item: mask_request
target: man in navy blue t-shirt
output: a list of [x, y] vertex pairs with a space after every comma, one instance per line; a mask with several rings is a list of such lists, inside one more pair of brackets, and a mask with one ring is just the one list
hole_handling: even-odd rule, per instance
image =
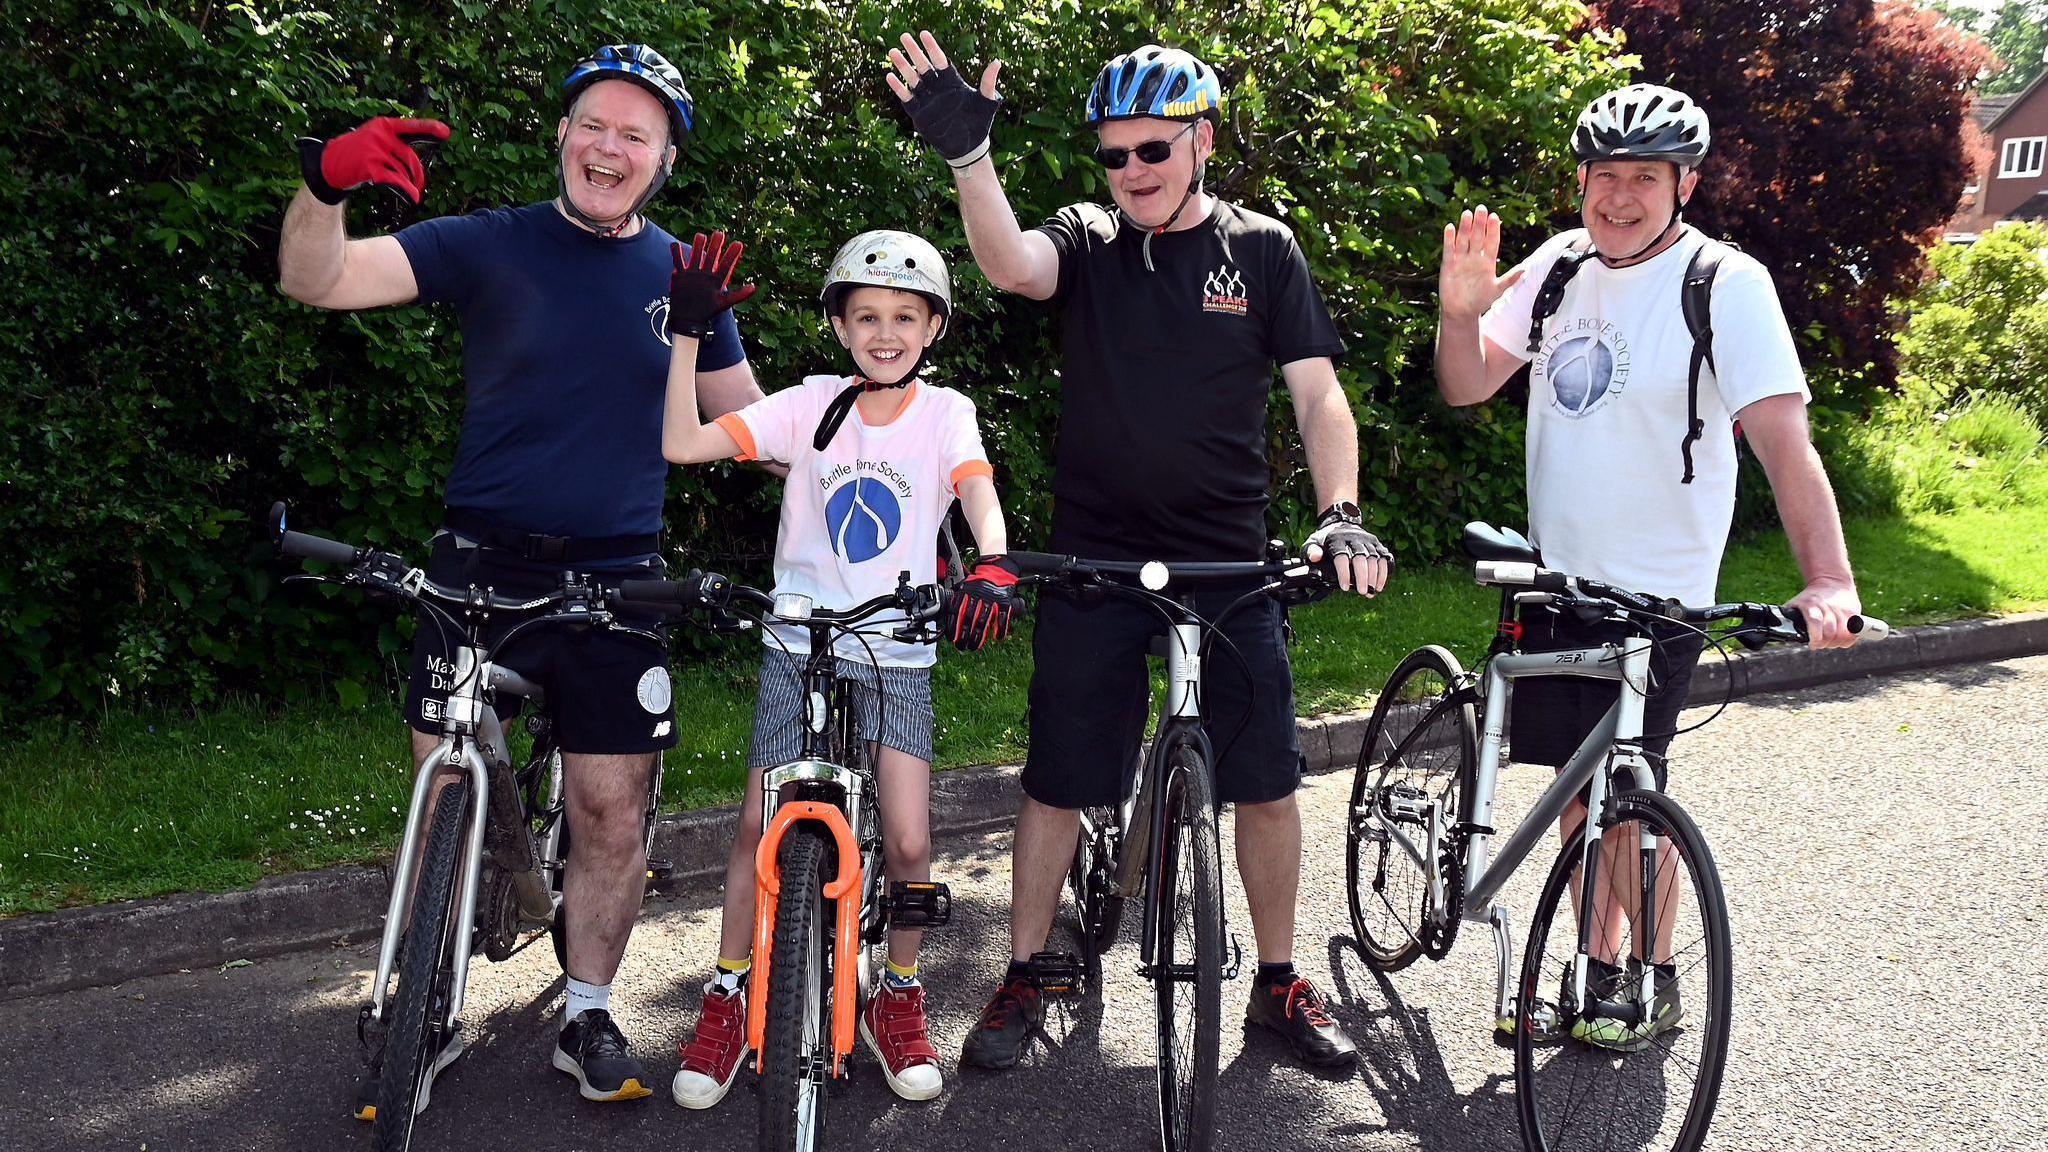
[[[281, 288], [296, 299], [322, 308], [356, 310], [418, 301], [449, 304], [463, 328], [466, 401], [457, 454], [445, 487], [446, 514], [426, 571], [437, 583], [490, 585], [508, 596], [553, 591], [564, 568], [609, 577], [656, 574], [667, 464], [660, 443], [669, 340], [665, 319], [673, 237], [640, 214], [669, 173], [695, 110], [678, 71], [649, 47], [603, 47], [571, 71], [563, 87], [567, 109], [558, 126], [558, 193], [552, 202], [421, 222], [392, 235], [348, 239], [342, 203], [355, 188], [382, 185], [419, 202], [425, 176], [411, 144], [447, 138], [439, 122], [378, 118], [332, 140], [299, 141], [304, 183], [287, 212], [279, 254]], [[543, 631], [506, 652], [507, 661], [545, 689], [565, 760], [566, 802], [575, 845], [562, 886], [567, 935], [567, 1002], [552, 1064], [575, 1077], [585, 1099], [616, 1100], [647, 1096], [646, 1075], [610, 1016], [610, 989], [640, 904], [645, 863], [642, 815], [660, 751], [677, 743], [666, 653], [660, 645], [614, 633]], [[437, 628], [419, 629], [407, 707], [417, 764], [439, 744], [450, 659]], [[728, 311], [698, 356], [699, 394], [710, 417], [761, 398]], [[358, 1117], [375, 1116], [375, 1072], [358, 1094]], [[463, 1047], [457, 1029], [429, 1067], [438, 1073]]]

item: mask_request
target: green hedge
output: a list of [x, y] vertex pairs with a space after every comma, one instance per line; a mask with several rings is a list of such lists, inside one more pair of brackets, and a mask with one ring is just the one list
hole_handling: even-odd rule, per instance
[[[0, 357], [9, 370], [0, 413], [0, 536], [16, 559], [0, 565], [0, 692], [9, 718], [135, 701], [202, 704], [228, 690], [277, 695], [334, 690], [346, 701], [383, 689], [406, 641], [389, 611], [338, 597], [284, 592], [257, 530], [263, 507], [288, 497], [302, 526], [414, 550], [432, 526], [462, 407], [458, 335], [447, 312], [408, 307], [347, 317], [301, 308], [275, 290], [277, 226], [297, 179], [289, 139], [400, 111], [446, 118], [456, 130], [431, 167], [426, 214], [459, 212], [549, 196], [558, 76], [590, 46], [623, 39], [653, 42], [679, 63], [700, 101], [702, 124], [653, 214], [673, 230], [721, 225], [747, 240], [762, 293], [743, 318], [756, 371], [770, 389], [839, 362], [809, 306], [828, 253], [854, 231], [884, 225], [922, 229], [964, 265], [966, 249], [941, 163], [918, 147], [882, 82], [884, 48], [903, 27], [932, 27], [961, 58], [1006, 60], [997, 159], [1026, 222], [1102, 190], [1078, 111], [1099, 61], [1147, 39], [1189, 46], [1221, 69], [1236, 99], [1213, 170], [1226, 194], [1294, 225], [1352, 348], [1341, 372], [1363, 426], [1366, 507], [1405, 558], [1437, 554], [1467, 514], [1520, 515], [1520, 416], [1510, 405], [1450, 414], [1436, 399], [1427, 371], [1438, 232], [1454, 207], [1487, 202], [1532, 240], [1569, 190], [1557, 144], [1582, 101], [1617, 78], [1611, 41], [1576, 32], [1584, 10], [1568, 0], [1372, 0], [1340, 4], [1009, 3], [1000, 5], [532, 0], [523, 4], [341, 0], [308, 5], [0, 0], [0, 90], [10, 94], [0, 147]], [[960, 323], [938, 363], [979, 401], [1018, 541], [1042, 540], [1057, 393], [1051, 322], [1043, 308], [1000, 296], [963, 267]], [[680, 561], [763, 575], [777, 494], [752, 471], [715, 468], [675, 471], [668, 517]], [[1276, 530], [1300, 529], [1308, 491], [1284, 402], [1274, 406]], [[357, 234], [400, 227], [416, 214], [385, 195], [360, 195], [350, 210]]]

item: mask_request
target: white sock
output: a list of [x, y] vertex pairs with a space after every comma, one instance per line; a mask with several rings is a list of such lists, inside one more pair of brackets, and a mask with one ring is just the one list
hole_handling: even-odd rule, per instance
[[609, 1011], [611, 984], [599, 985], [587, 983], [570, 977], [566, 979], [567, 1000], [562, 1017], [563, 1027], [587, 1011], [594, 1009]]

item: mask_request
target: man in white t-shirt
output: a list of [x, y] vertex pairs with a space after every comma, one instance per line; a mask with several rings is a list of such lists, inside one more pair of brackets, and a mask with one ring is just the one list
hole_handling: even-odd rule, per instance
[[[1573, 136], [1584, 227], [1551, 238], [1505, 276], [1497, 276], [1500, 223], [1484, 206], [1444, 230], [1435, 375], [1446, 401], [1461, 406], [1488, 401], [1525, 362], [1531, 368], [1526, 463], [1531, 533], [1546, 566], [1694, 605], [1715, 603], [1717, 575], [1734, 511], [1736, 419], [1765, 469], [1806, 587], [1788, 603], [1805, 614], [1814, 648], [1852, 644], [1846, 622], [1861, 608], [1831, 488], [1808, 435], [1805, 379], [1769, 274], [1756, 260], [1680, 222], [1710, 142], [1707, 117], [1695, 102], [1670, 88], [1636, 84], [1596, 99], [1580, 117]], [[1617, 697], [1615, 682], [1543, 676], [1517, 684], [1510, 728], [1516, 761], [1562, 765]], [[1675, 629], [1659, 635], [1642, 743], [1659, 775], [1700, 649], [1699, 639]], [[1706, 244], [1723, 250], [1711, 291], [1712, 367], [1701, 366], [1697, 391], [1697, 437], [1688, 435], [1688, 377], [1695, 342], [1683, 314], [1681, 287], [1694, 256]], [[1609, 626], [1533, 612], [1524, 621], [1523, 650], [1583, 647], [1618, 639]], [[1578, 259], [1551, 316], [1532, 327], [1544, 281], [1562, 257]], [[1584, 818], [1582, 806], [1563, 818], [1567, 838]]]

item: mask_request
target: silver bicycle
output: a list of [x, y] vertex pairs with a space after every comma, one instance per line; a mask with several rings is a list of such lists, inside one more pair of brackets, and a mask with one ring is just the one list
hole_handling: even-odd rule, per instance
[[[295, 574], [286, 581], [335, 583], [416, 606], [454, 642], [448, 699], [439, 707], [442, 740], [417, 769], [398, 850], [370, 1000], [358, 1013], [358, 1035], [376, 1075], [374, 1096], [358, 1100], [356, 1116], [374, 1123], [378, 1152], [407, 1149], [437, 1068], [460, 1050], [458, 1031], [469, 962], [476, 951], [501, 962], [548, 934], [566, 972], [562, 883], [572, 845], [565, 813], [563, 768], [541, 688], [498, 658], [530, 630], [553, 626], [601, 627], [639, 635], [659, 645], [660, 636], [616, 618], [617, 592], [566, 572], [558, 592], [526, 600], [507, 599], [484, 588], [440, 586], [397, 556], [286, 529], [284, 504], [271, 511], [271, 534], [283, 554], [334, 565], [330, 575]], [[516, 698], [533, 707], [526, 723], [532, 749], [516, 767], [498, 710]], [[651, 849], [661, 773], [651, 773], [643, 827]], [[492, 617], [519, 621], [492, 643], [485, 634]], [[672, 864], [649, 859], [649, 881], [667, 880]]]
[[[1696, 608], [1540, 567], [1535, 548], [1516, 533], [1472, 523], [1462, 538], [1480, 584], [1502, 588], [1499, 631], [1478, 675], [1465, 673], [1451, 652], [1434, 645], [1415, 650], [1397, 666], [1368, 723], [1348, 809], [1347, 876], [1352, 927], [1370, 965], [1387, 973], [1448, 954], [1463, 920], [1488, 922], [1495, 943], [1497, 1036], [1514, 1047], [1519, 1124], [1525, 1148], [1700, 1148], [1714, 1112], [1727, 1051], [1732, 994], [1731, 947], [1726, 899], [1706, 841], [1687, 811], [1662, 792], [1641, 742], [1653, 647], [1650, 622], [1674, 622], [1703, 632], [1709, 623], [1734, 622], [1724, 635], [1750, 646], [1806, 640], [1797, 611], [1753, 602]], [[1620, 681], [1620, 695], [1489, 862], [1513, 681], [1550, 674]], [[1581, 797], [1585, 806], [1541, 889], [1518, 979], [1510, 982], [1513, 952], [1508, 909], [1496, 899], [1510, 876]], [[1620, 642], [1563, 651], [1519, 653], [1520, 613], [1533, 607], [1621, 624], [1628, 633]], [[1872, 638], [1888, 632], [1882, 620], [1858, 616], [1850, 630]]]

